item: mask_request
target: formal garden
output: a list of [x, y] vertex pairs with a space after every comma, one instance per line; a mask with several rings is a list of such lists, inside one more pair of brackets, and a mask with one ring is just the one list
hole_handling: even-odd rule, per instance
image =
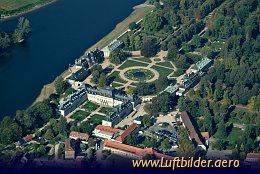
[[125, 77], [131, 80], [136, 81], [146, 81], [152, 79], [154, 77], [154, 73], [151, 71], [147, 69], [137, 68], [139, 69], [132, 69], [128, 70], [124, 73]]

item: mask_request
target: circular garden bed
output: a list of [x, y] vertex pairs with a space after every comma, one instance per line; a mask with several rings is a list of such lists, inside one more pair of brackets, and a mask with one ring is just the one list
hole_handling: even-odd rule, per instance
[[124, 74], [125, 77], [131, 80], [136, 81], [146, 81], [152, 79], [154, 77], [154, 73], [152, 71], [145, 69], [139, 68], [137, 69], [133, 69], [127, 70]]

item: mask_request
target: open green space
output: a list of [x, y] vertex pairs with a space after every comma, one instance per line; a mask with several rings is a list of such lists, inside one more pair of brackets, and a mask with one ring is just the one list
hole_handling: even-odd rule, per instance
[[168, 61], [164, 62], [160, 62], [156, 63], [158, 65], [165, 66], [166, 67], [173, 68], [172, 64]]
[[122, 70], [129, 67], [137, 66], [141, 66], [146, 67], [148, 64], [135, 61], [129, 60], [127, 60], [124, 64], [119, 67], [120, 70]]
[[240, 138], [243, 133], [243, 131], [241, 129], [237, 128], [235, 128], [233, 127], [231, 132], [229, 134], [227, 138], [226, 139], [228, 142], [228, 147], [226, 148], [230, 149], [234, 148], [231, 146], [235, 144], [238, 139], [239, 141], [239, 136]]
[[103, 119], [105, 119], [105, 116], [97, 114], [94, 114], [91, 118], [86, 121], [95, 125], [101, 124]]
[[172, 74], [173, 70], [166, 68], [160, 67], [155, 65], [155, 66], [150, 67], [152, 68], [157, 71], [159, 71], [157, 72], [161, 75], [159, 76], [168, 76], [171, 72]]
[[136, 69], [131, 69], [125, 72], [124, 76], [125, 74], [125, 78], [126, 77], [131, 80], [138, 81], [144, 81], [152, 79], [154, 77], [154, 73], [151, 71], [146, 69], [138, 68]]
[[124, 85], [114, 82], [112, 83], [112, 87], [122, 87]]
[[38, 5], [46, 3], [53, 1], [54, 0], [0, 0], [0, 10], [3, 10], [3, 14], [7, 14], [10, 15], [22, 12], [30, 9]]
[[154, 61], [159, 62], [162, 60], [159, 58], [155, 58]]
[[146, 63], [151, 63], [152, 62], [150, 58], [133, 58], [134, 60], [138, 60], [143, 62]]
[[101, 113], [102, 113], [106, 114], [110, 112], [113, 108], [106, 107], [102, 107], [99, 111]]
[[85, 119], [86, 117], [90, 115], [90, 112], [87, 112], [85, 111], [80, 110], [76, 112], [69, 118], [75, 119], [77, 121], [81, 121]]
[[88, 103], [83, 106], [83, 108], [87, 110], [89, 112], [95, 111], [95, 110], [100, 106], [96, 104], [89, 101]]
[[120, 78], [119, 75], [120, 72], [118, 71], [114, 71], [110, 76], [109, 74], [108, 81], [112, 82], [117, 81], [117, 82], [126, 83], [126, 81]]

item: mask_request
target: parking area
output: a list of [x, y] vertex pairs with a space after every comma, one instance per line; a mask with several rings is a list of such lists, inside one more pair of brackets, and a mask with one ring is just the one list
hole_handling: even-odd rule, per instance
[[178, 140], [178, 134], [176, 130], [177, 127], [175, 125], [171, 125], [165, 122], [161, 123], [157, 123], [150, 127], [147, 131], [148, 132], [151, 134], [152, 134], [158, 137], [159, 139], [159, 137], [163, 137], [163, 136], [168, 138], [171, 141], [177, 142]]

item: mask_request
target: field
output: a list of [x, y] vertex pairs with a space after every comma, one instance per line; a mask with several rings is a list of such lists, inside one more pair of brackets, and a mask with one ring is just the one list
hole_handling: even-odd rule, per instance
[[130, 60], [127, 61], [122, 65], [118, 68], [121, 70], [122, 70], [128, 67], [138, 66], [142, 66], [145, 67], [149, 64], [134, 61]]
[[85, 119], [86, 117], [90, 115], [90, 113], [89, 112], [81, 111], [82, 110], [78, 111], [71, 116], [71, 118], [76, 120], [77, 121], [81, 121]]
[[126, 83], [126, 81], [125, 81], [119, 77], [119, 71], [114, 71], [110, 76], [109, 74], [108, 80], [112, 82], [113, 81], [114, 82], [115, 81], [123, 83]]
[[129, 23], [134, 22], [136, 22], [143, 18], [146, 14], [150, 13], [154, 8], [154, 6], [149, 5], [145, 5], [143, 6], [139, 6], [139, 8], [135, 8], [135, 9], [127, 18], [117, 25], [113, 31], [112, 31], [98, 42], [89, 49], [90, 50], [94, 48], [102, 48], [109, 44], [111, 41], [115, 39], [128, 29], [128, 27]]
[[101, 113], [102, 113], [106, 114], [112, 110], [112, 108], [103, 107], [98, 111]]
[[161, 77], [162, 76], [167, 76], [174, 71], [170, 69], [157, 66], [153, 66], [150, 68], [152, 68], [158, 71]]
[[1, 0], [0, 3], [0, 9], [1, 9], [5, 11], [10, 12], [8, 11], [15, 13], [16, 11], [18, 12], [27, 10], [37, 5], [42, 4], [53, 1], [54, 0]]
[[172, 64], [171, 63], [167, 61], [168, 62], [163, 62], [155, 63], [158, 65], [165, 66], [166, 67], [173, 68]]
[[93, 124], [94, 125], [96, 125], [101, 124], [103, 119], [105, 119], [105, 116], [97, 114], [94, 115], [89, 119], [86, 121]]
[[90, 112], [94, 111], [100, 106], [96, 104], [91, 102], [89, 102], [83, 106], [83, 108]]
[[144, 62], [149, 63], [153, 62], [149, 59], [151, 58], [133, 58], [134, 60], [138, 60]]

